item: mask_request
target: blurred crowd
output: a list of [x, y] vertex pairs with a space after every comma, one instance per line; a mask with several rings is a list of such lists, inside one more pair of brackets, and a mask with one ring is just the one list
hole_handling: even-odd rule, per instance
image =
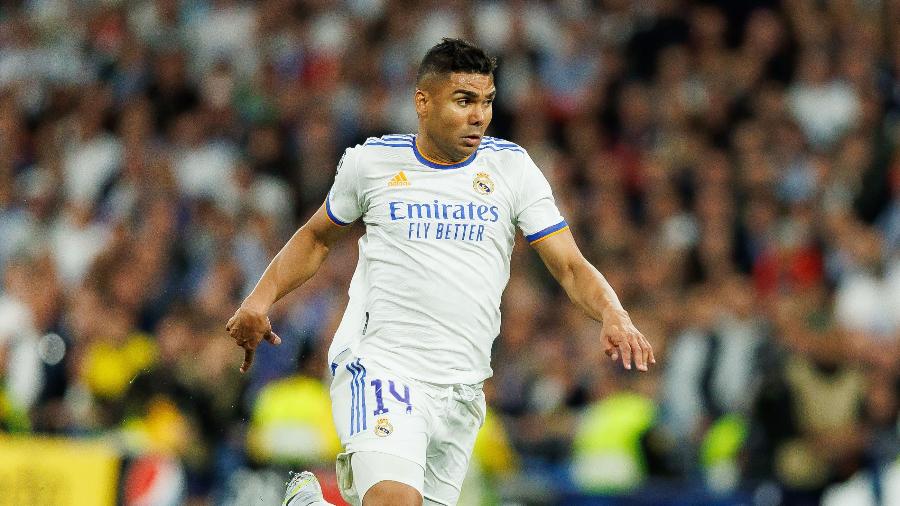
[[571, 493], [644, 498], [674, 490], [708, 498], [744, 493], [758, 504], [817, 504], [856, 494], [885, 504], [898, 488], [900, 344], [900, 0], [813, 0], [697, 2], [674, 0], [519, 1], [265, 0], [12, 0], [0, 6], [0, 432], [108, 438], [132, 460], [148, 454], [169, 455], [182, 474], [175, 504], [239, 504], [251, 481], [280, 499], [280, 479], [261, 473], [301, 465], [332, 470], [335, 447], [325, 391], [330, 377], [324, 355], [342, 313], [362, 225], [347, 235], [312, 281], [277, 305], [271, 319], [284, 345], [262, 346], [248, 375], [238, 374], [242, 353], [223, 332], [225, 323], [283, 243], [323, 201], [343, 150], [372, 136], [416, 131], [412, 94], [416, 64], [442, 36], [463, 36], [499, 57], [498, 92], [490, 134], [521, 144], [543, 169], [584, 253], [605, 274], [656, 351], [656, 370], [640, 376], [613, 366], [598, 347], [599, 324], [586, 319], [567, 299], [525, 243], [517, 245], [488, 385], [490, 438], [505, 443], [476, 450], [474, 501], [551, 501]]

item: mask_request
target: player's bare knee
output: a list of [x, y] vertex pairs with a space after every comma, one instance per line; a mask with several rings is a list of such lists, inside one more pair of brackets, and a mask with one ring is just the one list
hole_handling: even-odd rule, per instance
[[365, 494], [363, 500], [363, 506], [421, 506], [423, 503], [422, 495], [413, 487], [399, 482], [388, 480], [383, 480], [372, 486]]

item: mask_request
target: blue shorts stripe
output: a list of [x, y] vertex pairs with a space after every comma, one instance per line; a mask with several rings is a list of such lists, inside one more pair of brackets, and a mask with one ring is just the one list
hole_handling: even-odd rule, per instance
[[350, 412], [350, 435], [355, 434], [355, 424], [354, 424], [356, 412], [356, 381], [357, 373], [356, 369], [351, 366], [354, 364], [347, 364], [346, 369], [352, 374], [352, 378], [350, 384], [351, 395]]
[[367, 430], [367, 415], [365, 393], [365, 387], [366, 369], [361, 363], [359, 359], [357, 359], [356, 363], [361, 370], [361, 375], [359, 379], [360, 385], [360, 395], [362, 403], [361, 416], [362, 414], [362, 430]]
[[365, 418], [364, 407], [364, 387], [362, 381], [362, 377], [364, 374], [358, 358], [356, 361], [351, 364], [355, 372], [352, 380], [355, 385], [355, 389], [356, 393], [354, 405], [354, 421], [355, 433], [361, 432], [363, 429], [363, 423]]

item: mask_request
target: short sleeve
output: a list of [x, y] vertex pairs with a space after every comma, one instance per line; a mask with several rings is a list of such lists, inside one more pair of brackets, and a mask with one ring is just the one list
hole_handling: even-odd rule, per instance
[[347, 226], [360, 217], [363, 212], [360, 204], [361, 200], [358, 187], [358, 166], [359, 148], [348, 148], [345, 152], [338, 164], [334, 182], [329, 192], [325, 203], [328, 217], [335, 224], [339, 226]]
[[526, 239], [530, 244], [534, 244], [568, 228], [568, 224], [562, 216], [555, 203], [550, 185], [540, 170], [526, 153], [524, 163], [522, 179], [517, 200], [516, 220]]

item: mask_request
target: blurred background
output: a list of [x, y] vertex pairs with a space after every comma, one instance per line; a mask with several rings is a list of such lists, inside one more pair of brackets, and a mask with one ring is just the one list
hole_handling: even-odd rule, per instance
[[335, 503], [333, 456], [339, 451], [330, 416], [325, 352], [340, 318], [362, 228], [358, 224], [311, 282], [278, 304], [271, 318], [285, 344], [261, 347], [249, 374], [238, 374], [242, 353], [227, 336], [223, 326], [286, 239], [323, 201], [342, 150], [375, 135], [416, 131], [412, 84], [418, 60], [443, 36], [463, 36], [499, 57], [498, 97], [489, 133], [523, 145], [544, 171], [585, 255], [605, 274], [657, 352], [658, 364], [649, 374], [626, 373], [609, 362], [598, 346], [599, 327], [570, 303], [520, 236], [503, 305], [504, 320], [486, 390], [491, 410], [477, 447], [461, 504], [611, 504], [900, 505], [898, 400], [900, 353], [900, 0], [679, 1], [675, 0], [453, 1], [329, 0], [0, 0], [0, 505], [279, 505], [289, 470], [314, 469]]

